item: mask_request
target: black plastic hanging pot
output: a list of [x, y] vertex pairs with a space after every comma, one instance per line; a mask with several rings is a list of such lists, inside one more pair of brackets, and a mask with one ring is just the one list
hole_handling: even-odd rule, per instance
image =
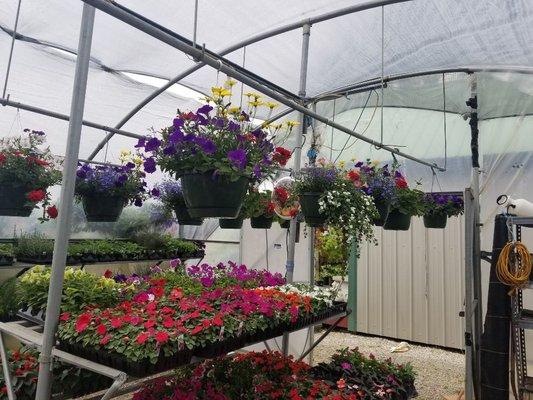
[[319, 200], [323, 193], [317, 192], [307, 192], [303, 193], [299, 196], [299, 200], [306, 224], [311, 227], [319, 227], [323, 225], [326, 221], [325, 217], [320, 211]]
[[109, 196], [102, 193], [97, 194], [87, 195], [82, 196], [82, 203], [86, 218], [88, 222], [116, 222], [121, 214], [123, 209], [126, 204], [126, 200], [124, 197], [116, 196]]
[[185, 205], [175, 205], [174, 210], [175, 214], [179, 224], [182, 225], [192, 225], [197, 226], [202, 225], [204, 219], [200, 218], [193, 218], [189, 213]]
[[389, 213], [386, 221], [383, 227], [386, 230], [391, 230], [404, 231], [409, 230], [411, 222], [411, 215], [403, 213], [396, 209], [392, 209]]
[[260, 216], [251, 218], [251, 224], [252, 228], [257, 229], [270, 229], [272, 225], [273, 220], [273, 216], [269, 217], [262, 215]]
[[284, 229], [289, 229], [290, 227], [290, 221], [292, 220], [280, 220], [279, 223], [280, 227]]
[[238, 229], [242, 228], [243, 222], [243, 218], [242, 217], [240, 218], [229, 219], [231, 218], [224, 219], [219, 219], [219, 225], [221, 229]]
[[31, 214], [33, 207], [24, 206], [28, 201], [25, 195], [30, 191], [26, 186], [14, 184], [0, 184], [0, 216], [12, 216], [27, 217]]
[[184, 174], [181, 179], [183, 194], [190, 216], [194, 218], [219, 217], [226, 218], [236, 218], [240, 211], [248, 186], [250, 180], [246, 177], [241, 177], [235, 181], [231, 181], [224, 176], [213, 177], [213, 171], [200, 174]]
[[446, 214], [433, 214], [431, 215], [424, 215], [423, 219], [425, 227], [428, 228], [443, 229], [446, 227], [448, 218]]
[[385, 223], [389, 214], [390, 210], [390, 203], [388, 200], [382, 199], [378, 199], [374, 197], [374, 203], [378, 212], [379, 216], [379, 217], [374, 219], [373, 221], [375, 226], [383, 226]]

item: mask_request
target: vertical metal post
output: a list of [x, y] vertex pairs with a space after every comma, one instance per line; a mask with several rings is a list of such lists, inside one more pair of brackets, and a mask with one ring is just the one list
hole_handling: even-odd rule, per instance
[[477, 305], [474, 303], [473, 286], [473, 240], [474, 226], [475, 222], [473, 208], [473, 198], [471, 188], [466, 188], [464, 197], [465, 233], [465, 304], [464, 308], [465, 328], [465, 400], [474, 400], [474, 381], [473, 373], [475, 369], [474, 364], [474, 352], [472, 336], [473, 332], [473, 320], [474, 310]]
[[17, 32], [21, 3], [22, 0], [19, 0], [18, 3], [14, 27], [12, 35], [12, 38], [10, 50], [7, 67], [4, 85], [3, 91], [2, 98], [6, 99], [6, 94], [7, 88], [10, 72], [12, 62], [12, 58], [14, 47]]
[[36, 395], [36, 400], [46, 400], [50, 398], [52, 378], [52, 360], [51, 355], [55, 340], [55, 335], [59, 317], [65, 268], [73, 205], [73, 200], [82, 124], [87, 84], [95, 11], [93, 7], [85, 3], [83, 9], [78, 48], [68, 132], [66, 154], [63, 167], [63, 177], [60, 198], [60, 209], [55, 240], [52, 267], [47, 305], [42, 347], [39, 362], [39, 372]]
[[15, 400], [16, 398], [14, 391], [12, 377], [9, 368], [9, 360], [7, 351], [4, 340], [4, 335], [0, 330], [0, 353], [2, 364], [2, 368], [5, 384], [7, 391], [8, 400]]
[[[307, 67], [308, 63], [309, 47], [310, 31], [311, 25], [306, 23], [303, 27], [303, 32], [300, 75], [299, 96], [305, 99], [306, 93]], [[290, 230], [287, 253], [286, 270], [286, 279], [288, 283], [293, 282], [294, 263], [297, 223], [296, 218], [293, 218], [290, 223]], [[297, 133], [295, 143], [295, 147], [293, 155], [294, 164], [293, 165], [293, 170], [296, 176], [299, 174], [301, 163], [301, 157], [303, 137], [306, 131], [305, 115], [301, 112], [299, 116], [300, 122], [300, 128]], [[289, 334], [283, 334], [282, 348], [285, 355], [288, 355]]]
[[350, 246], [350, 250], [348, 262], [348, 306], [352, 311], [348, 316], [348, 329], [350, 332], [357, 333], [357, 287], [358, 263], [357, 248], [357, 244], [354, 240]]

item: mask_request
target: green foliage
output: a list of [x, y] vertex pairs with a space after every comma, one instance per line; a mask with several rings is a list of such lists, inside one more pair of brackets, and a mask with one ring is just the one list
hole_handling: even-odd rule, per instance
[[0, 257], [4, 256], [7, 257], [13, 257], [14, 255], [13, 245], [11, 244], [0, 244]]
[[[121, 299], [120, 292], [121, 285], [114, 282], [114, 280], [103, 277], [99, 277], [78, 269], [67, 268], [65, 272], [61, 310], [64, 312], [78, 312], [86, 306], [91, 305], [110, 306], [115, 304]], [[45, 310], [48, 296], [48, 291], [50, 280], [51, 269], [40, 266], [36, 266], [20, 277], [18, 287], [20, 294], [20, 303], [35, 310]]]
[[416, 216], [420, 216], [424, 214], [425, 209], [424, 202], [424, 192], [417, 189], [411, 189], [407, 187], [403, 188], [396, 188], [396, 196], [391, 206], [392, 209], [397, 209], [402, 213], [408, 215]]
[[271, 217], [274, 215], [274, 205], [271, 200], [272, 198], [272, 191], [268, 190], [263, 192], [259, 192], [256, 188], [251, 188], [246, 195], [241, 209], [241, 213], [245, 218], [249, 218], [262, 216]]
[[317, 249], [319, 256], [320, 264], [345, 264], [348, 259], [348, 253], [345, 236], [342, 230], [334, 227], [328, 227], [328, 229], [318, 233], [316, 241], [317, 243]]
[[16, 256], [20, 258], [23, 257], [50, 256], [53, 252], [53, 247], [54, 245], [52, 240], [46, 238], [46, 236], [40, 233], [35, 233], [31, 234], [22, 234], [17, 240], [17, 244], [15, 250]]
[[320, 269], [319, 278], [322, 279], [329, 277], [341, 276], [345, 276], [347, 273], [347, 265], [346, 263], [344, 264], [325, 264], [320, 266]]
[[294, 188], [295, 194], [299, 195], [310, 192], [323, 193], [333, 188], [334, 185], [339, 176], [339, 172], [333, 164], [330, 164], [309, 169], [300, 176], [296, 182]]
[[20, 307], [20, 296], [19, 291], [17, 285], [17, 277], [12, 277], [0, 284], [0, 318], [7, 318], [15, 316]]

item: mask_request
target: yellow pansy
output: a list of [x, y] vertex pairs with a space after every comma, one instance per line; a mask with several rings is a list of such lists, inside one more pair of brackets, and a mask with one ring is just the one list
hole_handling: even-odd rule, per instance
[[346, 162], [344, 161], [340, 161], [338, 164], [340, 169], [344, 169], [346, 164]]
[[296, 121], [293, 121], [289, 120], [284, 123], [288, 126], [286, 127], [292, 128], [296, 126], [300, 125], [300, 123]]
[[228, 113], [231, 114], [240, 114], [241, 110], [240, 107], [234, 106], [233, 107], [229, 107], [227, 110]]
[[266, 105], [268, 108], [272, 110], [273, 109], [277, 107], [278, 105], [277, 103], [271, 102], [267, 102]]
[[225, 88], [221, 88], [220, 92], [220, 96], [222, 97], [231, 96], [231, 91]]
[[264, 104], [263, 102], [256, 99], [255, 101], [249, 101], [248, 104], [253, 107], [258, 107]]
[[212, 87], [211, 90], [213, 94], [213, 96], [217, 97], [222, 96], [221, 93], [223, 90], [227, 90], [222, 87]]
[[227, 79], [224, 85], [224, 86], [228, 88], [232, 88], [233, 86], [237, 84], [237, 81], [230, 78], [228, 79]]
[[143, 159], [139, 156], [137, 156], [133, 158], [133, 162], [138, 166], [142, 165], [143, 163]]

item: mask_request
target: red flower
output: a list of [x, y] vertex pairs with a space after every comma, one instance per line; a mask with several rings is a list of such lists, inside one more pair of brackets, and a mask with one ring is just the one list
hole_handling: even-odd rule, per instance
[[0, 165], [4, 163], [5, 162], [7, 157], [6, 157], [4, 153], [0, 153]]
[[58, 211], [56, 206], [54, 205], [55, 206], [48, 207], [46, 211], [47, 211], [48, 216], [53, 219], [57, 218], [58, 214]]
[[132, 316], [130, 322], [134, 326], [139, 324], [142, 323], [142, 319], [138, 316]]
[[282, 147], [277, 147], [272, 157], [274, 161], [278, 163], [282, 166], [285, 166], [292, 154], [291, 151], [288, 150]]
[[102, 336], [104, 336], [106, 334], [107, 330], [106, 326], [103, 324], [99, 324], [97, 328], [97, 333]]
[[191, 335], [195, 335], [203, 330], [203, 326], [201, 325], [199, 325], [197, 326], [191, 330]]
[[164, 287], [157, 286], [159, 287], [153, 287], [151, 290], [153, 294], [157, 297], [160, 297], [164, 295]]
[[92, 316], [88, 313], [84, 313], [79, 316], [77, 320], [75, 325], [75, 329], [77, 333], [80, 333], [86, 330], [87, 326], [88, 327], [92, 320]]
[[357, 171], [353, 170], [350, 170], [348, 173], [348, 178], [353, 182], [355, 182], [360, 180], [360, 175]]
[[163, 320], [163, 326], [166, 328], [172, 328], [174, 325], [174, 320], [170, 318], [167, 318]]
[[279, 201], [279, 202], [283, 204], [284, 203], [288, 200], [289, 194], [287, 190], [285, 188], [281, 187], [277, 187], [276, 189], [275, 187], [275, 195]]
[[40, 159], [34, 159], [35, 163], [41, 166], [45, 167], [49, 165], [49, 163], [44, 160]]
[[112, 336], [108, 334], [109, 335], [105, 335], [100, 341], [101, 346], [102, 345], [106, 345], [109, 342], [112, 337]]
[[266, 207], [266, 214], [273, 214], [275, 210], [275, 206], [273, 202], [269, 201]]
[[396, 178], [395, 183], [397, 188], [407, 188], [408, 186], [408, 184], [406, 180], [402, 177], [400, 178]]
[[113, 276], [113, 272], [111, 270], [107, 269], [104, 273], [104, 277], [109, 279], [110, 278], [114, 277]]
[[217, 326], [221, 326], [223, 325], [223, 321], [220, 315], [216, 315], [212, 322], [213, 322], [213, 325]]
[[66, 312], [65, 312], [61, 314], [59, 318], [60, 321], [68, 321], [70, 317], [70, 313]]
[[177, 300], [182, 298], [183, 296], [183, 291], [179, 288], [175, 288], [171, 290], [170, 295], [170, 299], [173, 300]]
[[122, 319], [120, 318], [112, 318], [110, 322], [112, 327], [116, 329], [121, 327], [123, 323]]
[[337, 387], [342, 390], [343, 389], [346, 387], [346, 383], [344, 379], [340, 378], [342, 379], [340, 379], [335, 383], [337, 383]]
[[46, 194], [44, 190], [36, 190], [29, 192], [27, 195], [28, 200], [36, 203], [41, 201], [45, 198]]
[[147, 332], [141, 332], [136, 339], [136, 342], [139, 344], [143, 344], [147, 341], [150, 336], [151, 335]]
[[155, 336], [156, 341], [159, 343], [164, 343], [168, 341], [169, 337], [168, 333], [163, 331], [158, 331]]
[[149, 320], [144, 323], [144, 327], [148, 329], [149, 328], [150, 328], [156, 325], [156, 321], [152, 319], [150, 320]]

